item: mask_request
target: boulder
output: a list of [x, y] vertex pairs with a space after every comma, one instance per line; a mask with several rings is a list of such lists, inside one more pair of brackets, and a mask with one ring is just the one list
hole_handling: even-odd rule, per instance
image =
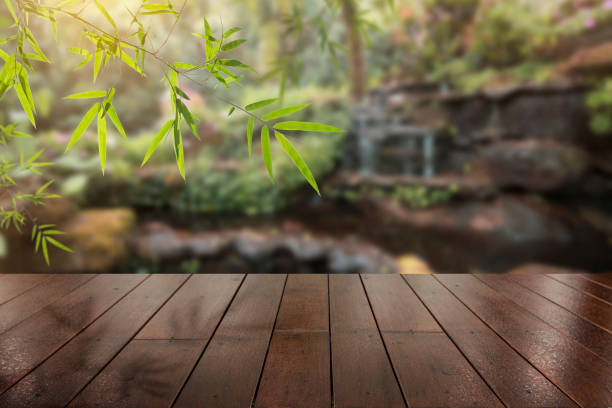
[[129, 258], [128, 242], [135, 223], [135, 215], [131, 209], [118, 208], [120, 209], [110, 209], [88, 210], [82, 211], [64, 225], [59, 226], [66, 232], [65, 243], [74, 250], [74, 254], [63, 254], [53, 263], [66, 272], [105, 272], [121, 267]]
[[578, 148], [557, 142], [535, 140], [500, 142], [483, 150], [482, 161], [484, 169], [495, 184], [501, 188], [513, 187], [535, 192], [547, 192], [560, 189], [578, 181], [585, 173], [589, 166], [589, 159], [587, 154]]

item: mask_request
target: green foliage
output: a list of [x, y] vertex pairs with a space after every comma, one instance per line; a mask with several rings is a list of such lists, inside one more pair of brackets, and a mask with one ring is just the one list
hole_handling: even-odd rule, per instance
[[[197, 64], [165, 60], [158, 52], [167, 43], [169, 36], [156, 51], [149, 48], [148, 30], [140, 18], [144, 16], [167, 15], [178, 19], [180, 13], [176, 11], [171, 2], [155, 3], [143, 0], [136, 12], [128, 10], [131, 16], [128, 35], [107, 3], [97, 0], [84, 4], [70, 0], [54, 4], [41, 3], [30, 0], [4, 0], [13, 23], [13, 33], [0, 41], [0, 59], [4, 62], [0, 71], [0, 98], [12, 89], [30, 123], [35, 127], [38, 113], [27, 72], [34, 72], [35, 63], [52, 63], [41, 48], [29, 27], [31, 16], [46, 20], [56, 34], [58, 15], [66, 17], [79, 26], [85, 43], [69, 44], [68, 50], [80, 58], [75, 70], [90, 66], [94, 85], [102, 77], [126, 69], [145, 79], [145, 61], [150, 58], [164, 66], [163, 81], [170, 95], [171, 117], [162, 120], [163, 125], [149, 143], [141, 165], [148, 163], [166, 135], [171, 131], [171, 146], [181, 179], [185, 179], [188, 166], [185, 161], [186, 129], [198, 140], [200, 119], [192, 110], [188, 93], [181, 86], [186, 83], [193, 84], [230, 106], [229, 117], [237, 110], [248, 116], [247, 133], [248, 150], [251, 155], [255, 125], [262, 125], [262, 146], [264, 150], [264, 163], [272, 178], [272, 153], [277, 150], [270, 144], [269, 129], [338, 132], [339, 128], [313, 123], [295, 122], [267, 123], [307, 108], [304, 104], [277, 109], [262, 118], [253, 112], [276, 103], [277, 99], [266, 99], [242, 106], [219, 97], [215, 92], [217, 86], [241, 85], [242, 78], [249, 72], [256, 72], [249, 65], [235, 58], [232, 54], [246, 43], [246, 39], [233, 37], [243, 29], [239, 27], [216, 30], [203, 17], [203, 32], [193, 34], [203, 41], [204, 60]], [[114, 104], [116, 90], [114, 86], [105, 91], [89, 89], [64, 97], [76, 106], [81, 100], [95, 99], [81, 118], [66, 146], [65, 153], [72, 150], [96, 118], [98, 156], [102, 175], [107, 167], [107, 153], [111, 146], [107, 122], [107, 116], [120, 136], [126, 139], [128, 135], [119, 117], [121, 104]], [[51, 180], [34, 193], [19, 193], [14, 180], [14, 173], [20, 171], [44, 176], [40, 169], [53, 163], [39, 160], [41, 151], [26, 160], [22, 153], [19, 165], [10, 158], [0, 157], [0, 179], [4, 187], [11, 187], [11, 207], [0, 207], [1, 224], [5, 229], [10, 225], [20, 228], [27, 222], [20, 203], [26, 200], [38, 206], [57, 195], [45, 191]], [[300, 154], [284, 135], [275, 132], [276, 140], [305, 180], [318, 192], [313, 174]], [[32, 236], [48, 264], [47, 243], [67, 251], [61, 243], [49, 236], [48, 229], [40, 225]], [[5, 146], [12, 144], [14, 139], [28, 137], [14, 124], [3, 124], [0, 128], [0, 143]], [[99, 16], [98, 20], [88, 20], [92, 10]], [[216, 83], [212, 90], [206, 87], [209, 79]], [[206, 79], [196, 79], [190, 75], [196, 73]], [[89, 146], [89, 142], [80, 144], [81, 148]], [[284, 165], [279, 167], [284, 171], [290, 171]], [[46, 106], [52, 105], [54, 110], [56, 104], [47, 102]], [[277, 173], [280, 180], [284, 175]]]
[[612, 78], [607, 78], [599, 83], [587, 96], [586, 102], [590, 115], [590, 126], [592, 131], [597, 134], [612, 134]]

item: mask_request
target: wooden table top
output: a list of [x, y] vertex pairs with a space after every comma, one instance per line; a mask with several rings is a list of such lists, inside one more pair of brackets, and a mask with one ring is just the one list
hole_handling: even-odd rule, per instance
[[612, 407], [612, 274], [554, 275], [114, 275], [0, 275], [0, 407], [381, 407]]

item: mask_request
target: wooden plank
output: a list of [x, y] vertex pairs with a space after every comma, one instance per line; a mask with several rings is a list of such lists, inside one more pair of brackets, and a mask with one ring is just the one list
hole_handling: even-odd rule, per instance
[[608, 287], [612, 288], [612, 273], [603, 273], [597, 274], [592, 273], [588, 274], [580, 274], [581, 278], [582, 277], [607, 286]]
[[146, 279], [148, 275], [99, 275], [68, 295], [49, 305], [11, 329], [0, 335], [0, 394], [56, 351], [118, 301], [136, 286]]
[[500, 401], [442, 330], [432, 316], [406, 283], [400, 275], [362, 275], [362, 279], [376, 319], [408, 405], [418, 407], [430, 406], [435, 407], [479, 406], [494, 407], [503, 407]]
[[77, 398], [70, 406], [106, 406], [121, 407], [144, 406], [170, 406], [187, 379], [209, 339], [212, 335], [245, 275], [194, 275], [171, 298], [140, 331], [134, 340], [129, 343]]
[[594, 282], [583, 278], [575, 274], [552, 274], [548, 276], [569, 286], [575, 289], [595, 297], [608, 303], [608, 304], [612, 304], [612, 288]]
[[575, 341], [582, 344], [608, 363], [612, 362], [612, 334], [570, 312], [540, 295], [528, 290], [514, 282], [504, 275], [480, 274], [476, 277], [517, 304]]
[[218, 274], [206, 275], [202, 274], [193, 276], [138, 334], [136, 339], [180, 339], [185, 340], [192, 339], [202, 340], [202, 349], [209, 340], [244, 278], [243, 274]]
[[29, 290], [21, 295], [1, 305], [0, 306], [0, 333], [2, 333], [19, 323], [38, 311], [69, 293], [94, 277], [95, 275], [76, 275], [58, 275], [44, 281]]
[[404, 400], [381, 338], [364, 290], [358, 275], [329, 275], [332, 370], [334, 407], [405, 407]]
[[577, 407], [570, 399], [525, 360], [443, 286], [431, 276], [423, 275], [411, 275], [404, 278], [436, 318], [451, 339], [495, 392], [507, 407], [527, 408], [532, 407]]
[[50, 278], [50, 275], [26, 274], [9, 274], [0, 276], [0, 304], [7, 302], [18, 296], [46, 280]]
[[329, 325], [328, 279], [326, 275], [289, 275], [283, 297], [256, 399], [255, 407], [303, 407], [314, 408], [331, 406], [330, 350]]
[[196, 406], [217, 407], [247, 407], [252, 404], [268, 347], [286, 280], [286, 275], [248, 275], [216, 332], [177, 399], [174, 407], [192, 407]]
[[544, 275], [508, 275], [512, 280], [558, 304], [575, 314], [608, 331], [612, 331], [612, 308], [609, 304], [587, 295]]
[[41, 407], [64, 406], [76, 396], [130, 340], [145, 323], [164, 303], [188, 277], [184, 275], [153, 275], [122, 299], [103, 315], [0, 397], [0, 406], [23, 407]]
[[[189, 374], [189, 369], [197, 359], [201, 352], [201, 340], [142, 340], [136, 339], [128, 344], [118, 358], [114, 359], [76, 399], [68, 407], [111, 407], [115, 408], [126, 407], [169, 407]], [[171, 359], [165, 358], [172, 355]]]
[[[501, 294], [470, 275], [436, 275], [437, 279], [456, 295], [459, 299], [526, 359], [564, 392], [580, 405], [584, 407], [605, 407], [612, 406], [612, 368], [580, 344], [571, 340], [519, 307]], [[509, 376], [514, 374], [507, 371]], [[544, 276], [554, 283], [558, 283]]]

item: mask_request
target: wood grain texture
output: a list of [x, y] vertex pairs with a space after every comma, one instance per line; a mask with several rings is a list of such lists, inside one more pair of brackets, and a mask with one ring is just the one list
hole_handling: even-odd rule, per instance
[[264, 368], [255, 406], [268, 408], [281, 407], [331, 407], [330, 354], [328, 294], [328, 279], [326, 275], [289, 275], [266, 362]]
[[23, 407], [41, 407], [64, 406], [96, 376], [108, 362], [112, 360], [146, 322], [188, 277], [184, 275], [153, 275], [116, 304], [98, 319], [0, 397], [0, 406]]
[[[518, 306], [513, 302], [472, 276], [436, 275], [436, 279], [440, 281], [477, 315], [536, 368], [582, 407], [606, 407], [612, 405], [612, 371], [610, 366], [580, 344], [570, 339]], [[541, 276], [555, 283], [559, 283], [545, 276]]]
[[371, 310], [359, 276], [355, 275], [330, 275], [330, 314], [333, 386], [334, 396], [334, 407], [404, 407], [405, 403]]
[[49, 305], [11, 329], [0, 335], [0, 369], [0, 394], [56, 351], [117, 302], [130, 291], [149, 276], [143, 275], [99, 275], [66, 296]]
[[209, 339], [243, 280], [245, 276], [241, 274], [235, 275], [219, 274], [217, 275], [194, 275], [189, 280], [137, 335], [137, 339], [180, 339], [184, 340], [195, 339], [202, 340], [202, 348]]
[[410, 285], [440, 323], [448, 335], [504, 403], [508, 407], [524, 408], [533, 407], [577, 407], [572, 401], [515, 351], [432, 276], [424, 275], [411, 275], [403, 277]]
[[471, 406], [504, 407], [498, 399], [441, 329], [432, 316], [406, 283], [401, 276], [362, 275], [362, 279], [376, 319], [406, 400], [409, 406], [428, 407], [444, 407]]
[[249, 275], [239, 290], [226, 315], [176, 401], [175, 407], [249, 407], [253, 400], [274, 325], [287, 275]]
[[20, 295], [26, 291], [41, 283], [50, 277], [50, 275], [26, 274], [16, 275], [8, 274], [0, 276], [0, 305]]
[[605, 273], [601, 274], [580, 274], [581, 278], [582, 277], [607, 286], [608, 287], [612, 288], [612, 273]]
[[553, 274], [548, 276], [565, 284], [575, 289], [595, 297], [608, 303], [608, 304], [612, 304], [612, 289], [606, 286], [583, 278], [575, 274]]
[[612, 309], [610, 305], [600, 300], [576, 290], [545, 275], [508, 275], [512, 280], [558, 304], [573, 313], [608, 331], [612, 331]]
[[24, 293], [1, 305], [0, 306], [0, 334], [24, 320], [44, 307], [69, 293], [94, 277], [96, 275], [78, 275], [60, 275], [54, 276], [40, 283]]
[[612, 333], [607, 331], [572, 313], [540, 295], [528, 290], [514, 282], [504, 275], [492, 275], [480, 274], [476, 277], [511, 300], [518, 305], [575, 341], [582, 344], [608, 363], [612, 362]]
[[133, 340], [124, 349], [68, 407], [108, 407], [118, 408], [145, 407], [149, 408], [164, 407], [170, 407], [172, 403], [188, 376], [191, 368], [201, 352], [201, 340]]

